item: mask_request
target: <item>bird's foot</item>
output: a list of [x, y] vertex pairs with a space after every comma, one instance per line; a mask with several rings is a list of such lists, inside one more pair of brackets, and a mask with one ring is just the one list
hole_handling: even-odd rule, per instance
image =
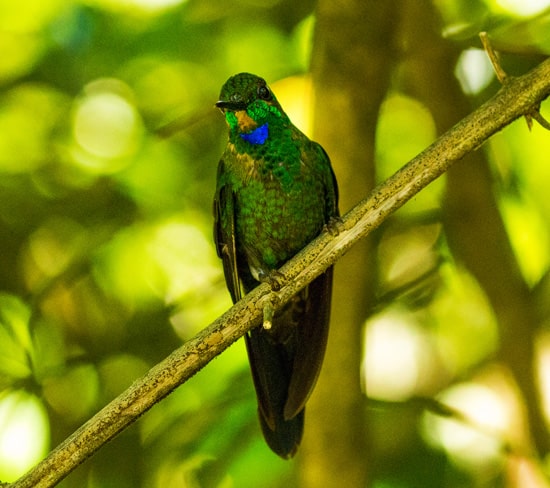
[[268, 283], [270, 285], [272, 292], [278, 292], [284, 286], [285, 278], [284, 274], [283, 274], [277, 270], [272, 270], [262, 278], [262, 282]]
[[340, 216], [336, 216], [334, 217], [330, 217], [327, 223], [325, 224], [324, 229], [325, 230], [332, 236], [336, 236], [340, 234], [340, 233], [343, 229], [343, 221], [341, 217]]

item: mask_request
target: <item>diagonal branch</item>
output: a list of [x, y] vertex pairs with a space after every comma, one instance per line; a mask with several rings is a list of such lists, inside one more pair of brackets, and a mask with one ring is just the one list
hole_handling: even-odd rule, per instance
[[145, 412], [196, 373], [209, 362], [252, 328], [260, 324], [262, 317], [262, 304], [269, 300], [282, 305], [336, 261], [358, 241], [380, 225], [387, 217], [468, 153], [477, 149], [491, 136], [519, 117], [536, 112], [542, 101], [550, 95], [550, 60], [546, 60], [527, 74], [517, 78], [508, 77], [507, 82], [495, 96], [447, 132], [390, 178], [380, 185], [365, 199], [346, 214], [339, 225], [339, 233], [335, 236], [326, 231], [280, 269], [286, 280], [276, 294], [267, 284], [260, 285], [215, 321], [157, 365], [98, 413], [49, 454], [49, 456], [28, 473], [8, 486], [15, 488], [43, 488], [52, 487]]

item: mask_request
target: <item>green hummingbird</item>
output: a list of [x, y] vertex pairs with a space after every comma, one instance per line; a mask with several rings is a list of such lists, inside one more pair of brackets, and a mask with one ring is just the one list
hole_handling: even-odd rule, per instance
[[[329, 158], [321, 146], [311, 140], [293, 125], [263, 78], [248, 73], [240, 73], [229, 78], [222, 88], [217, 106], [225, 116], [229, 129], [229, 140], [218, 166], [214, 211], [214, 235], [218, 255], [222, 259], [226, 283], [234, 303], [262, 282], [276, 284], [278, 276], [276, 270], [312, 240], [339, 215], [337, 186]], [[274, 314], [271, 327], [257, 327], [244, 336], [258, 402], [260, 424], [267, 443], [275, 453], [286, 459], [295, 454], [302, 437], [305, 406], [319, 374], [327, 342], [332, 285], [331, 267]]]

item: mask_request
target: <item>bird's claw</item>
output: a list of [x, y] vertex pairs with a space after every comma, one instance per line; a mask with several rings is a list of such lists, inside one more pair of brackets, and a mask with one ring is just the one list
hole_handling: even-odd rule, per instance
[[339, 216], [334, 216], [329, 218], [328, 222], [324, 225], [324, 230], [325, 230], [332, 236], [336, 236], [340, 234], [340, 233], [343, 229], [343, 221], [341, 217]]
[[283, 286], [285, 281], [285, 277], [280, 271], [274, 270], [267, 274], [262, 281], [269, 284], [273, 292], [278, 292]]

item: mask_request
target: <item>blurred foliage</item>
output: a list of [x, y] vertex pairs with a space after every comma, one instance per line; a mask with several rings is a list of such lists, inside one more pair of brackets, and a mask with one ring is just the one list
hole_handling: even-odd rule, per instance
[[[229, 75], [247, 70], [275, 82], [275, 91], [297, 125], [308, 131], [309, 62], [315, 18], [313, 1], [203, 0], [24, 0], [20, 2], [0, 1], [0, 349], [0, 480], [14, 480], [153, 365], [231, 306], [211, 237], [211, 209], [216, 165], [224, 144], [225, 129], [222, 117], [212, 108], [221, 85]], [[506, 457], [505, 441], [521, 429], [522, 401], [498, 363], [499, 334], [494, 314], [482, 287], [451, 253], [439, 218], [446, 184], [443, 178], [422, 192], [377, 233], [380, 306], [366, 323], [365, 390], [373, 403], [373, 486], [379, 488], [461, 486], [501, 486]], [[277, 459], [264, 444], [257, 424], [255, 399], [242, 344], [234, 346], [63, 481], [62, 487], [265, 487], [292, 486], [296, 465]], [[550, 260], [549, 135], [536, 125], [531, 133], [521, 121], [502, 131], [487, 145], [498, 206], [526, 285], [541, 297], [548, 297]], [[488, 29], [497, 47], [511, 54], [503, 57], [504, 68], [519, 75], [550, 52], [549, 11], [524, 11], [535, 2], [434, 0], [443, 21], [442, 38], [463, 50], [455, 71], [474, 108], [499, 88], [479, 49], [476, 33]], [[406, 93], [406, 82], [398, 75], [381, 112], [377, 132], [377, 175], [381, 181], [436, 138], [433, 112]], [[539, 367], [545, 412], [550, 412], [548, 359], [550, 348], [543, 328], [550, 326], [548, 299], [539, 300]], [[435, 397], [468, 415], [472, 425], [427, 412], [413, 400], [421, 397]]]

